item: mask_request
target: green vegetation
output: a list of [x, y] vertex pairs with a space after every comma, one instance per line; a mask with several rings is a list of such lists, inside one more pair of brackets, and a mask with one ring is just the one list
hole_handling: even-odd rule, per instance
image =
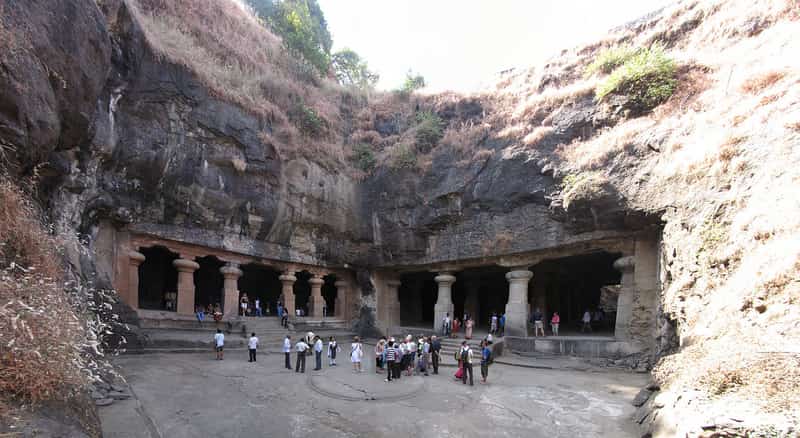
[[295, 107], [290, 116], [292, 121], [302, 134], [314, 138], [319, 137], [324, 133], [328, 123], [312, 108], [304, 104], [300, 103]]
[[597, 57], [585, 70], [585, 76], [588, 77], [598, 72], [608, 74], [618, 67], [622, 65], [638, 53], [639, 51], [628, 45], [624, 46], [620, 46], [607, 49], [600, 53]]
[[402, 144], [398, 145], [392, 156], [391, 167], [395, 169], [411, 169], [415, 167], [417, 159], [415, 149], [408, 145]]
[[415, 73], [411, 70], [406, 73], [406, 78], [402, 86], [400, 91], [406, 94], [410, 94], [426, 86], [426, 82], [424, 78], [421, 74]]
[[371, 145], [364, 143], [359, 143], [352, 146], [353, 155], [352, 159], [356, 167], [366, 172], [372, 170], [376, 164], [376, 159]]
[[379, 78], [378, 74], [369, 70], [367, 62], [360, 57], [356, 52], [350, 49], [343, 49], [333, 54], [331, 60], [331, 64], [338, 81], [341, 85], [352, 86], [364, 90], [368, 90], [373, 89]]
[[647, 110], [651, 109], [667, 100], [673, 93], [677, 85], [675, 62], [666, 55], [663, 46], [655, 44], [649, 48], [637, 50], [635, 54], [623, 62], [620, 66], [613, 70], [606, 80], [599, 84], [595, 91], [597, 100], [602, 100], [611, 94], [619, 94], [627, 96], [630, 100], [628, 106], [637, 110]]
[[427, 111], [421, 111], [416, 114], [416, 125], [415, 144], [418, 150], [422, 152], [426, 152], [436, 146], [443, 136], [443, 123], [440, 117], [434, 112], [426, 110]]

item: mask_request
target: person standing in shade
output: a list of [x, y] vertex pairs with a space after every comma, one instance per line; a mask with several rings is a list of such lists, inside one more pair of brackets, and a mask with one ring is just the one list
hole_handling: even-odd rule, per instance
[[[282, 320], [283, 314], [283, 307], [281, 302], [279, 300], [277, 303], [277, 307], [276, 316]], [[282, 322], [281, 320], [281, 325], [283, 325]]]
[[473, 328], [474, 323], [470, 316], [465, 321], [465, 338], [468, 339], [468, 340], [472, 338]]
[[362, 369], [361, 368], [361, 363], [363, 355], [363, 349], [362, 344], [359, 337], [357, 335], [353, 340], [351, 347], [351, 360], [353, 364], [354, 371], [360, 373]]
[[592, 332], [591, 321], [592, 319], [590, 311], [586, 309], [583, 315], [582, 320], [583, 325], [582, 323], [581, 333], [588, 329], [589, 332]]
[[499, 318], [498, 323], [498, 332], [499, 332], [498, 336], [501, 337], [504, 335], [504, 330], [506, 322], [506, 316], [504, 312]]
[[196, 306], [196, 317], [198, 321], [200, 327], [201, 327], [205, 317], [205, 313], [202, 306]]
[[292, 369], [291, 364], [291, 338], [288, 334], [284, 339], [283, 348], [283, 352], [285, 356], [285, 367], [290, 370]]
[[393, 340], [390, 339], [385, 350], [386, 358], [386, 364], [387, 376], [385, 380], [387, 382], [391, 382], [396, 374], [397, 372], [396, 360], [397, 358], [397, 352]]
[[462, 383], [466, 385], [467, 379], [467, 372], [469, 375], [470, 386], [474, 386], [473, 377], [473, 353], [467, 342], [463, 340], [462, 344], [461, 359], [463, 369], [462, 376]]
[[215, 346], [216, 354], [216, 360], [223, 360], [224, 354], [223, 350], [224, 348], [224, 335], [221, 329], [217, 329], [217, 331], [214, 337]]
[[281, 320], [281, 324], [284, 328], [288, 328], [288, 319], [289, 313], [287, 309], [288, 308], [283, 307], [282, 309]]
[[384, 352], [385, 347], [385, 343], [383, 338], [376, 343], [374, 350], [375, 356], [375, 367], [376, 373], [380, 373], [382, 369], [383, 363], [382, 365], [382, 360]]
[[442, 320], [442, 332], [443, 336], [448, 336], [450, 333], [450, 327], [451, 323], [449, 313], [446, 313], [445, 317]]
[[498, 327], [498, 318], [496, 314], [497, 313], [493, 313], [491, 317], [490, 326], [490, 333], [497, 333]]
[[258, 344], [259, 340], [254, 331], [248, 341], [249, 358], [249, 362], [256, 362], [256, 351]]
[[332, 335], [329, 339], [328, 347], [327, 351], [327, 355], [329, 359], [329, 366], [336, 366], [336, 359], [337, 353], [341, 350], [336, 341]]
[[309, 348], [309, 346], [302, 337], [296, 344], [295, 346], [297, 353], [297, 355], [295, 371], [305, 373], [306, 353]]
[[315, 336], [314, 341], [315, 366], [314, 370], [317, 371], [322, 369], [322, 358], [321, 360], [323, 349], [323, 342], [319, 336]]
[[262, 316], [261, 303], [259, 298], [256, 298], [254, 304], [255, 316], [260, 317]]
[[431, 337], [431, 346], [430, 346], [433, 370], [433, 374], [438, 375], [438, 370], [440, 361], [441, 347], [441, 342], [435, 335]]
[[491, 360], [491, 356], [492, 352], [487, 342], [482, 340], [481, 345], [481, 364], [480, 362], [481, 370], [481, 383], [483, 384], [487, 383], [489, 365]]
[[551, 327], [553, 336], [558, 336], [559, 331], [560, 317], [558, 313], [559, 312], [554, 312], [554, 313], [551, 319]]
[[545, 336], [543, 325], [543, 320], [544, 316], [540, 309], [536, 307], [532, 315], [532, 320], [534, 327], [534, 331], [535, 337], [539, 337], [538, 336], [541, 331], [542, 336]]

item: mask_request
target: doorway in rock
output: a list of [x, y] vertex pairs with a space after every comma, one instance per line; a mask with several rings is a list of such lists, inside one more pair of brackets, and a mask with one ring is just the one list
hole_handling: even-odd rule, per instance
[[399, 289], [400, 313], [401, 325], [405, 326], [420, 327], [432, 326], [434, 317], [434, 308], [438, 294], [438, 286], [434, 279], [435, 274], [430, 272], [415, 272], [402, 275]]
[[217, 304], [225, 311], [224, 306], [223, 288], [224, 284], [224, 278], [220, 270], [225, 264], [225, 263], [214, 256], [197, 257], [195, 260], [200, 266], [194, 273], [195, 295], [195, 306], [201, 306], [205, 310], [209, 305], [213, 306]]
[[585, 311], [589, 310], [593, 320], [592, 325], [593, 333], [613, 334], [616, 316], [616, 306], [621, 274], [613, 268], [613, 263], [621, 254], [601, 251], [592, 253], [549, 260], [540, 263], [532, 268], [534, 274], [529, 290], [529, 301], [532, 313], [538, 306], [544, 313], [548, 335], [550, 326], [549, 322], [553, 312], [558, 311], [561, 319], [560, 334], [579, 333], [581, 328], [581, 320]]
[[465, 313], [469, 315], [475, 323], [475, 327], [485, 328], [489, 327], [492, 314], [496, 312], [498, 316], [505, 312], [505, 307], [508, 300], [508, 283], [505, 277], [508, 269], [496, 266], [483, 267], [466, 269], [456, 274], [457, 279], [453, 286], [453, 293], [454, 311], [458, 318], [462, 319]]
[[257, 298], [262, 310], [262, 315], [276, 315], [277, 311], [277, 303], [280, 297], [282, 284], [279, 279], [280, 272], [267, 266], [256, 264], [249, 264], [241, 265], [242, 275], [238, 280], [237, 285], [240, 293], [246, 293], [251, 304], [254, 305]]
[[176, 311], [177, 302], [177, 293], [178, 273], [172, 262], [179, 258], [179, 254], [171, 252], [166, 248], [159, 246], [138, 249], [145, 257], [145, 261], [138, 267], [139, 279], [138, 304], [140, 309], [163, 310]]
[[312, 277], [312, 274], [306, 271], [302, 271], [295, 274], [297, 279], [294, 284], [295, 302], [295, 307], [302, 310], [304, 316], [308, 316], [310, 309], [310, 301], [311, 289], [309, 281]]
[[324, 300], [326, 308], [325, 313], [327, 317], [333, 317], [337, 312], [336, 306], [337, 290], [335, 286], [336, 279], [335, 275], [331, 274], [323, 277], [324, 283], [321, 289], [321, 293]]

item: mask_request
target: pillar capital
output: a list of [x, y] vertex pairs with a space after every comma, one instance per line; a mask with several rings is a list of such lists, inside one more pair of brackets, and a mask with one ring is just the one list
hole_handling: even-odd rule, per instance
[[533, 276], [533, 272], [526, 270], [515, 270], [508, 272], [505, 276], [508, 281], [513, 283], [516, 282], [523, 282], [527, 283]]
[[313, 287], [320, 287], [324, 284], [324, 280], [318, 276], [314, 276], [308, 280], [310, 285]]
[[451, 285], [456, 281], [456, 277], [450, 272], [440, 272], [434, 279], [435, 281], [441, 285], [443, 284], [447, 285]]
[[186, 259], [175, 259], [172, 263], [175, 268], [180, 272], [192, 273], [200, 267], [198, 263], [194, 261]]
[[288, 272], [279, 276], [279, 279], [282, 283], [291, 285], [292, 284], [297, 280], [296, 276], [291, 272], [286, 271]]
[[235, 279], [241, 277], [243, 274], [243, 270], [239, 269], [237, 265], [232, 263], [230, 263], [220, 268], [220, 271], [226, 279]]
[[137, 251], [130, 251], [128, 254], [130, 260], [130, 264], [134, 266], [138, 266], [144, 262], [146, 258], [145, 258], [144, 254], [141, 253]]
[[618, 259], [614, 261], [613, 266], [616, 270], [624, 273], [633, 271], [635, 264], [635, 258], [632, 256], [626, 256]]

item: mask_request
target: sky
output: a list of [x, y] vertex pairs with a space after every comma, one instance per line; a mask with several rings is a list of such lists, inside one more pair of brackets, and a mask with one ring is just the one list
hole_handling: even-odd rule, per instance
[[395, 89], [401, 85], [409, 68], [424, 76], [429, 86], [424, 91], [435, 92], [447, 90], [470, 92], [491, 84], [497, 73], [508, 68], [533, 66], [555, 55], [562, 50], [602, 37], [609, 29], [635, 19], [668, 4], [670, 0], [319, 0], [334, 41], [334, 51], [346, 47], [354, 50], [367, 60], [371, 69], [380, 73], [379, 89]]

